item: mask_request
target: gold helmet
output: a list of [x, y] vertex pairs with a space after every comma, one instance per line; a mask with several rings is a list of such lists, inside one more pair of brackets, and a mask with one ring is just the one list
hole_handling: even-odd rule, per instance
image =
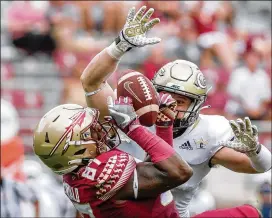
[[45, 114], [40, 121], [37, 126], [34, 133], [34, 143], [33, 145], [35, 154], [42, 160], [42, 162], [50, 168], [57, 174], [62, 175], [69, 173], [75, 170], [79, 165], [83, 165], [88, 163], [90, 159], [94, 158], [100, 154], [119, 145], [120, 141], [119, 136], [114, 126], [108, 121], [101, 123], [98, 121], [99, 117], [99, 111], [92, 108], [83, 108], [82, 106], [75, 104], [63, 104], [65, 105], [60, 105], [54, 108]]
[[[177, 94], [186, 96], [190, 98], [192, 102], [187, 111], [178, 111], [174, 124], [174, 131], [191, 126], [195, 122], [199, 115], [199, 112], [202, 106], [206, 99], [208, 90], [207, 89], [206, 82], [205, 78], [203, 74], [195, 64], [191, 62], [183, 60], [175, 60], [175, 61], [168, 63], [161, 68], [155, 75], [152, 81], [154, 85], [158, 92], [164, 91]], [[183, 112], [185, 114], [181, 120], [177, 118], [179, 112]]]

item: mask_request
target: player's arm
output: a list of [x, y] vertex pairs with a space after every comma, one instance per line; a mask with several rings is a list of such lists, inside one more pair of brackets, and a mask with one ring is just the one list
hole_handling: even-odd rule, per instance
[[160, 21], [158, 18], [153, 19], [149, 21], [155, 9], [151, 8], [145, 13], [146, 9], [146, 6], [142, 6], [136, 14], [134, 7], [130, 9], [126, 22], [124, 27], [115, 41], [108, 47], [103, 50], [93, 58], [84, 71], [81, 76], [81, 80], [83, 88], [85, 92], [87, 105], [90, 107], [93, 107], [99, 109], [101, 118], [108, 114], [106, 98], [111, 95], [114, 99], [114, 94], [112, 88], [105, 82], [111, 73], [115, 71], [119, 61], [124, 54], [132, 48], [144, 46], [159, 43], [160, 39], [155, 37], [153, 38], [147, 38], [146, 33], [156, 24]]
[[[171, 189], [183, 184], [189, 180], [193, 173], [193, 172], [189, 165], [183, 160], [180, 157], [176, 152], [166, 157], [162, 160], [157, 162], [157, 161], [152, 160], [152, 156], [160, 155], [164, 147], [168, 146], [172, 149], [174, 149], [157, 136], [154, 136], [161, 140], [160, 143], [156, 144], [157, 154], [150, 154], [152, 162], [142, 162], [137, 164], [136, 171], [137, 174], [132, 175], [128, 182], [124, 186], [120, 191], [116, 194], [115, 199], [122, 200], [137, 199], [141, 199], [158, 196], [160, 194]], [[163, 151], [167, 154], [171, 153], [168, 151]], [[142, 135], [145, 137], [151, 135]]]
[[[156, 135], [163, 139], [166, 142], [173, 147], [173, 123], [176, 116], [176, 108], [177, 104], [176, 100], [172, 98], [171, 94], [160, 92], [162, 93], [158, 93], [159, 101], [160, 104], [159, 108], [159, 112], [156, 121], [155, 125], [156, 131]], [[150, 156], [148, 155], [147, 155], [144, 160], [146, 162], [150, 162], [151, 160]]]
[[121, 129], [144, 150], [149, 154], [152, 162], [147, 163], [147, 162], [138, 163], [136, 169], [130, 179], [119, 192], [115, 195], [115, 199], [123, 200], [128, 199], [136, 199], [146, 198], [157, 195], [182, 184], [189, 180], [193, 173], [191, 167], [183, 160], [181, 158], [169, 144], [159, 137], [140, 125], [130, 99], [121, 97], [114, 102], [109, 98], [109, 110], [111, 115], [115, 121], [116, 125]]
[[233, 171], [243, 173], [262, 173], [268, 171], [271, 167], [271, 153], [265, 146], [261, 145], [258, 141], [258, 134], [257, 127], [251, 125], [249, 118], [245, 118], [245, 121], [238, 119], [237, 122], [233, 121], [230, 121], [231, 126], [236, 137], [235, 141], [231, 141], [224, 143], [224, 147], [215, 154], [211, 160], [211, 163], [214, 165], [218, 164], [223, 166]]

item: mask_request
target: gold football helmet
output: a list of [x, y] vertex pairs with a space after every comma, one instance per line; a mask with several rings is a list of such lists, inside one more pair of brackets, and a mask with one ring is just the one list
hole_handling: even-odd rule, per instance
[[[187, 111], [179, 111], [178, 112], [174, 124], [174, 131], [191, 126], [195, 122], [199, 115], [199, 112], [202, 106], [206, 99], [208, 90], [207, 91], [206, 81], [204, 76], [197, 66], [193, 63], [188, 61], [182, 60], [175, 60], [175, 61], [168, 63], [161, 68], [155, 75], [152, 81], [154, 85], [158, 92], [163, 91], [176, 94], [183, 95], [190, 98], [192, 102]], [[179, 112], [185, 113], [182, 119], [177, 118]]]
[[54, 108], [45, 114], [40, 121], [37, 126], [34, 133], [34, 143], [33, 145], [35, 154], [50, 168], [56, 173], [60, 175], [66, 174], [72, 172], [80, 165], [87, 164], [92, 159], [102, 153], [114, 148], [120, 144], [120, 140], [117, 131], [110, 121], [106, 121], [103, 123], [98, 122], [99, 116], [99, 111], [92, 108], [83, 108], [82, 106], [74, 104], [63, 104], [65, 105], [60, 105]]

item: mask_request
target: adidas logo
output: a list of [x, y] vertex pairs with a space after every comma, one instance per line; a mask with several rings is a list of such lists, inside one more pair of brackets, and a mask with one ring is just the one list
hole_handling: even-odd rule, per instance
[[189, 141], [186, 142], [179, 146], [180, 150], [181, 149], [193, 150], [193, 147], [191, 146]]

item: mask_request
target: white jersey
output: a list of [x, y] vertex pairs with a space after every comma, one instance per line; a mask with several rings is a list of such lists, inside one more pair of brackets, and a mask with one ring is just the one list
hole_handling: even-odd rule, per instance
[[[190, 127], [180, 136], [174, 139], [174, 149], [193, 169], [193, 176], [184, 184], [172, 190], [176, 203], [177, 208], [181, 217], [189, 217], [189, 205], [198, 188], [199, 184], [205, 176], [209, 173], [211, 169], [209, 165], [209, 162], [211, 158], [217, 151], [221, 149], [221, 146], [218, 146], [218, 142], [232, 139], [234, 136], [228, 121], [225, 117], [216, 115], [200, 115], [198, 121]], [[136, 143], [123, 135], [122, 145], [118, 147], [120, 149], [131, 154], [133, 156], [141, 160], [144, 160], [145, 153]], [[155, 132], [155, 126], [148, 128], [150, 131]]]
[[216, 115], [200, 115], [198, 120], [195, 124], [190, 127], [180, 136], [174, 139], [173, 145], [176, 152], [185, 160], [186, 160], [193, 170], [193, 176], [184, 184], [173, 189], [172, 191], [180, 217], [190, 217], [189, 212], [189, 204], [191, 200], [196, 192], [198, 188], [199, 184], [205, 176], [209, 173], [211, 169], [209, 165], [209, 162], [211, 158], [216, 152], [222, 148], [222, 147], [217, 144], [221, 141], [231, 140], [234, 136], [231, 128], [228, 121], [225, 117]]

